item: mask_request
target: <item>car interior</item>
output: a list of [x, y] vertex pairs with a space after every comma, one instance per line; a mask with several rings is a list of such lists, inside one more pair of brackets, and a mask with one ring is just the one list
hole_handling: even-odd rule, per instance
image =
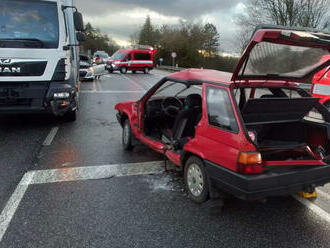
[[202, 116], [202, 90], [201, 86], [172, 82], [167, 83], [154, 93], [145, 104], [144, 127], [144, 131], [147, 136], [153, 139], [158, 140], [166, 144], [173, 145], [175, 149], [180, 149], [190, 139], [194, 137], [196, 127]]
[[[327, 156], [329, 152], [329, 126], [325, 124], [322, 115], [318, 113], [317, 108], [323, 107], [318, 103], [319, 99], [310, 97], [306, 92], [299, 90], [290, 90], [279, 88], [242, 88], [234, 92], [246, 128], [249, 136], [261, 152], [264, 160], [286, 160], [290, 159], [297, 160], [316, 159], [318, 160]], [[315, 118], [308, 118], [312, 116]]]

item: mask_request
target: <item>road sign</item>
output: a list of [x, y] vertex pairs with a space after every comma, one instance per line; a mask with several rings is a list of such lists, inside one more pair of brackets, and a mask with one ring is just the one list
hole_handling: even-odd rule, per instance
[[171, 55], [172, 58], [176, 58], [177, 56], [178, 55], [174, 52], [172, 52]]

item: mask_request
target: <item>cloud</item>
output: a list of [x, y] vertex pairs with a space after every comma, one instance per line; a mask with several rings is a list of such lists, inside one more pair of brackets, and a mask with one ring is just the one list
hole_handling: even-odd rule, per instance
[[216, 25], [220, 33], [224, 50], [232, 49], [231, 32], [235, 29], [235, 25], [233, 21], [235, 14], [239, 11], [241, 4], [241, 0], [201, 0], [197, 1], [187, 0], [100, 0], [76, 0], [76, 5], [83, 14], [86, 21], [91, 22], [93, 26], [100, 28], [102, 31], [107, 33], [116, 40], [127, 41], [131, 35], [138, 31], [144, 22], [147, 15], [151, 16], [152, 23], [156, 25], [169, 24], [177, 24], [181, 19], [199, 22], [210, 22]]

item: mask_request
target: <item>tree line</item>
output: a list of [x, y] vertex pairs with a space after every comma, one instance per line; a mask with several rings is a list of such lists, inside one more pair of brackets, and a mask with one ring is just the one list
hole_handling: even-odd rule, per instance
[[88, 51], [90, 51], [92, 55], [95, 51], [101, 50], [107, 52], [110, 56], [116, 51], [120, 48], [116, 43], [115, 41], [111, 39], [108, 35], [101, 32], [100, 29], [94, 28], [90, 22], [85, 25], [85, 29], [86, 41], [82, 42], [82, 48], [83, 52], [87, 54]]
[[133, 44], [148, 45], [155, 47], [157, 51], [155, 60], [158, 64], [161, 57], [164, 65], [172, 65], [172, 52], [176, 52], [175, 64], [177, 64], [181, 67], [197, 67], [212, 68], [227, 71], [232, 71], [237, 62], [237, 58], [229, 57], [222, 57], [219, 55], [220, 41], [220, 35], [215, 25], [207, 23], [203, 25], [199, 23], [181, 21], [178, 25], [164, 25], [157, 27], [153, 25], [150, 17], [148, 15], [140, 31], [130, 37]]

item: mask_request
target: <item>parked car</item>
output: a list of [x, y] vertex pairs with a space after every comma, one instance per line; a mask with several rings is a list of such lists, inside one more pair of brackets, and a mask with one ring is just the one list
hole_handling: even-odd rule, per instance
[[94, 80], [95, 77], [94, 72], [92, 65], [91, 60], [87, 55], [82, 55], [82, 54], [78, 57], [80, 57], [80, 65], [79, 69], [80, 81], [83, 81]]
[[[320, 102], [323, 104], [330, 110], [330, 66], [328, 66], [314, 75], [312, 85], [311, 91], [314, 97], [316, 97], [320, 98]], [[322, 61], [328, 61], [330, 60], [330, 56], [328, 55], [327, 55], [322, 58]]]
[[[225, 191], [239, 198], [249, 200], [258, 199], [270, 196], [285, 195], [302, 191], [313, 192], [316, 187], [330, 182], [330, 112], [306, 91], [299, 88], [297, 83], [305, 80], [329, 64], [329, 60], [323, 61], [322, 57], [330, 51], [330, 35], [308, 30], [292, 30], [274, 26], [270, 27], [265, 26], [257, 29], [237, 66], [233, 74], [212, 70], [190, 69], [172, 74], [163, 79], [153, 87], [139, 100], [118, 103], [115, 107], [118, 121], [123, 128], [122, 139], [123, 149], [130, 150], [139, 142], [162, 154], [184, 172], [184, 181], [189, 196], [194, 202], [202, 203], [217, 190]], [[318, 113], [319, 119], [315, 118], [312, 113]]]
[[[107, 64], [108, 60], [109, 60], [109, 56], [108, 53], [107, 53], [104, 51], [96, 51], [93, 56], [93, 62], [96, 64]], [[97, 58], [100, 58], [100, 61], [97, 61]]]
[[111, 73], [114, 71], [119, 71], [124, 74], [131, 70], [133, 74], [137, 71], [141, 71], [147, 74], [153, 69], [153, 62], [156, 51], [153, 47], [149, 46], [145, 46], [137, 45], [130, 49], [121, 49], [112, 55], [108, 61], [107, 66], [108, 71]]
[[79, 68], [80, 81], [92, 81], [97, 78], [99, 78], [106, 73], [105, 64], [99, 64], [91, 63], [91, 61], [87, 55], [80, 55], [80, 70]]

